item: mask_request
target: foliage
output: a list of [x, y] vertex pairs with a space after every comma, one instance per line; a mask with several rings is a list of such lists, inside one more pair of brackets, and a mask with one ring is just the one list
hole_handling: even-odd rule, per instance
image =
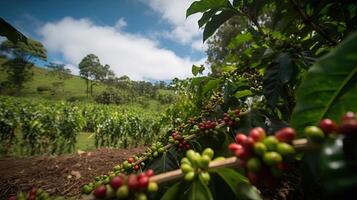
[[[297, 91], [297, 103], [292, 116], [292, 124], [299, 130], [306, 126], [315, 124], [320, 120], [326, 117], [336, 120], [344, 113], [351, 110], [353, 111], [357, 111], [357, 98], [356, 94], [357, 90], [357, 32], [348, 38], [331, 52], [316, 62], [310, 69], [302, 81], [301, 85]], [[310, 98], [313, 96], [318, 97], [319, 98]]]
[[136, 146], [142, 144], [147, 144], [156, 139], [165, 128], [165, 124], [159, 122], [161, 116], [151, 112], [136, 108], [124, 108], [113, 106], [95, 105], [79, 103], [72, 103], [41, 101], [35, 102], [30, 99], [26, 100], [18, 98], [1, 97], [0, 110], [2, 111], [0, 117], [0, 142], [3, 144], [1, 152], [5, 154], [12, 153], [14, 145], [19, 146], [19, 154], [24, 155], [59, 154], [73, 151], [77, 142], [76, 140], [77, 136], [81, 131], [94, 132], [95, 142], [97, 146], [123, 147]]
[[31, 72], [31, 68], [33, 67], [33, 63], [34, 59], [47, 60], [47, 55], [46, 51], [44, 47], [41, 43], [31, 39], [26, 42], [28, 43], [22, 42], [18, 42], [15, 44], [7, 40], [3, 42], [0, 46], [0, 50], [4, 52], [11, 57], [10, 59], [2, 65], [5, 67], [8, 76], [7, 79], [15, 88], [15, 92], [18, 94], [23, 87], [24, 83], [32, 79], [33, 74]]
[[21, 41], [27, 43], [27, 39], [25, 35], [24, 35], [7, 22], [2, 18], [0, 18], [0, 35], [3, 36], [8, 37], [6, 38], [14, 43], [16, 43], [19, 41]]

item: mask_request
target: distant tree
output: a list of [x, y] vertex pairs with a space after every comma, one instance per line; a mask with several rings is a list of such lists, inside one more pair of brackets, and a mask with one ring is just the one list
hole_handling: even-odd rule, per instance
[[92, 96], [92, 90], [89, 90], [89, 87], [93, 88], [92, 87], [92, 83], [95, 79], [97, 75], [96, 76], [96, 72], [101, 66], [99, 58], [95, 55], [93, 54], [89, 54], [83, 58], [79, 64], [80, 74], [80, 75], [86, 82], [86, 89], [87, 96], [88, 98], [89, 94], [90, 91]]
[[3, 64], [7, 73], [7, 81], [12, 84], [15, 88], [15, 93], [18, 94], [24, 86], [24, 83], [32, 79], [33, 73], [31, 69], [35, 65], [32, 63], [36, 60], [42, 60], [47, 61], [47, 53], [44, 47], [41, 43], [31, 39], [28, 39], [26, 43], [19, 41], [15, 44], [8, 40], [4, 41], [0, 46], [0, 50], [6, 54], [8, 61]]
[[50, 70], [48, 73], [48, 75], [54, 76], [59, 78], [60, 80], [64, 80], [68, 79], [72, 77], [71, 72], [71, 70], [67, 68], [66, 69], [64, 64], [62, 64], [52, 63], [52, 62], [45, 66]]
[[71, 70], [66, 68], [64, 64], [59, 64], [50, 62], [46, 67], [50, 70], [47, 74], [51, 76], [57, 77], [61, 80], [60, 81], [54, 82], [52, 84], [54, 88], [54, 92], [55, 94], [58, 88], [62, 88], [62, 92], [64, 92], [64, 80], [71, 78]]

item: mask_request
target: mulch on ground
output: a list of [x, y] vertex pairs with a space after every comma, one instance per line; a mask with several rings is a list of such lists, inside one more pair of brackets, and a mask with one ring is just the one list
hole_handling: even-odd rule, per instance
[[78, 154], [57, 156], [35, 157], [26, 157], [22, 158], [16, 157], [4, 157], [0, 158], [0, 199], [5, 199], [11, 195], [14, 195], [21, 191], [28, 191], [34, 186], [39, 187], [54, 195], [59, 195], [79, 198], [81, 191], [81, 186], [89, 182], [93, 181], [95, 176], [105, 174], [112, 170], [115, 165], [120, 163], [130, 156], [132, 156], [144, 151], [144, 147], [140, 148], [124, 149], [115, 149], [101, 148], [94, 151]]

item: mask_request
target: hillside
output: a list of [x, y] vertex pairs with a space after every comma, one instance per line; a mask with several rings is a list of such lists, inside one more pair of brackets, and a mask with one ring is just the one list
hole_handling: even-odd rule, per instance
[[[85, 80], [77, 76], [72, 75], [72, 77], [64, 81], [64, 87], [59, 89], [53, 96], [50, 92], [45, 92], [39, 93], [37, 90], [38, 87], [44, 87], [53, 88], [53, 83], [60, 81], [59, 78], [52, 76], [47, 74], [49, 70], [37, 67], [35, 67], [31, 70], [33, 70], [34, 75], [32, 80], [28, 82], [22, 92], [23, 96], [36, 97], [40, 96], [49, 99], [67, 99], [71, 97], [79, 98], [86, 97], [86, 91], [85, 93], [86, 87]], [[103, 83], [98, 83], [94, 88], [94, 94], [97, 94], [104, 90], [106, 87]], [[6, 81], [7, 74], [3, 70], [0, 70], [0, 82]], [[5, 60], [0, 58], [0, 59], [0, 66]]]

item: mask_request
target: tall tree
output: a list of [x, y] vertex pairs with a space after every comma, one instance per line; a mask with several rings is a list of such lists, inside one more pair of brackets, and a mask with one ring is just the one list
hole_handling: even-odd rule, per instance
[[[86, 88], [87, 98], [89, 95], [89, 91], [90, 93], [89, 87], [93, 88], [92, 87], [92, 83], [95, 79], [97, 75], [96, 71], [98, 71], [98, 70], [101, 66], [99, 58], [95, 55], [93, 54], [89, 54], [83, 58], [79, 64], [80, 74], [80, 75], [86, 82]], [[92, 89], [91, 91], [91, 96], [92, 94]]]
[[19, 40], [16, 44], [12, 42], [7, 40], [3, 42], [0, 46], [0, 50], [6, 54], [8, 58], [7, 62], [3, 64], [7, 73], [8, 77], [7, 78], [9, 83], [10, 83], [15, 87], [16, 95], [20, 92], [23, 87], [25, 82], [31, 80], [33, 74], [31, 69], [35, 65], [32, 63], [38, 60], [42, 60], [47, 61], [47, 53], [44, 47], [40, 42], [31, 39], [27, 39], [27, 43], [20, 41]]

